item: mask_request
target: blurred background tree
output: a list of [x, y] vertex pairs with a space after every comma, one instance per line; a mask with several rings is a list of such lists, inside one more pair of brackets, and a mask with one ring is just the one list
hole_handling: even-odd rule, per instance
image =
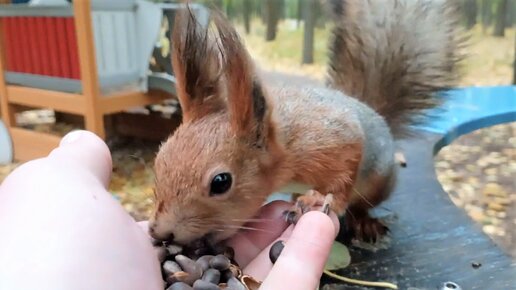
[[[210, 8], [222, 11], [234, 23], [244, 39], [252, 55], [265, 67], [269, 69], [277, 69], [293, 73], [307, 73], [316, 77], [324, 75], [324, 68], [326, 64], [326, 46], [331, 26], [327, 9], [327, 0], [198, 0], [194, 2], [203, 4]], [[461, 5], [462, 23], [464, 29], [470, 37], [471, 50], [468, 54], [475, 57], [467, 61], [465, 69], [467, 73], [471, 73], [472, 77], [465, 76], [465, 85], [473, 84], [483, 77], [482, 82], [491, 84], [508, 83], [514, 83], [513, 71], [516, 72], [516, 63], [514, 55], [514, 25], [516, 21], [516, 0], [459, 0]], [[180, 2], [174, 1], [153, 0], [157, 2]]]

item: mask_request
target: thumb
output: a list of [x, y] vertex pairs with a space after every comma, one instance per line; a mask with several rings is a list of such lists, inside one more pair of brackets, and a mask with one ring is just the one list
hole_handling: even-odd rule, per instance
[[319, 283], [326, 262], [330, 253], [331, 247], [336, 235], [336, 227], [330, 216], [314, 210], [303, 215], [296, 225], [281, 254], [267, 277], [264, 281], [260, 289], [286, 289], [311, 290], [316, 288]]
[[70, 133], [63, 137], [58, 148], [54, 149], [47, 158], [47, 161], [55, 163], [60, 163], [66, 168], [73, 167], [72, 169], [86, 170], [100, 180], [104, 187], [108, 186], [111, 175], [112, 167], [112, 162], [110, 152], [105, 142], [96, 135], [88, 131], [78, 130]]

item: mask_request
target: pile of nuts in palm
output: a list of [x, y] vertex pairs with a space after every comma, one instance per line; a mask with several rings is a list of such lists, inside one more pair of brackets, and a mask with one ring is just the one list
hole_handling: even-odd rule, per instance
[[153, 241], [154, 246], [156, 247], [161, 265], [162, 273], [166, 290], [216, 290], [220, 289], [235, 290], [253, 290], [258, 289], [261, 283], [257, 281], [252, 277], [244, 274], [238, 265], [234, 260], [234, 253], [233, 249], [228, 247], [216, 249], [208, 247], [200, 241], [184, 247], [159, 241]]

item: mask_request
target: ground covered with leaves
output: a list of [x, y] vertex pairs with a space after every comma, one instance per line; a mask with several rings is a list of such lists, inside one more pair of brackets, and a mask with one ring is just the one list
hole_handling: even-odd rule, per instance
[[516, 123], [509, 123], [478, 130], [457, 139], [453, 144], [442, 149], [435, 159], [436, 171], [439, 180], [455, 204], [465, 210], [472, 219], [482, 226], [483, 231], [493, 238], [495, 242], [516, 258], [516, 127]]

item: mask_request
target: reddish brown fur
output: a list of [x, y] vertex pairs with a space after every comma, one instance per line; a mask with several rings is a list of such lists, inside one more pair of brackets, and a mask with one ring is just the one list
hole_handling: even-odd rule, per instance
[[315, 151], [293, 159], [293, 172], [295, 172], [294, 180], [313, 185], [314, 189], [324, 194], [332, 193], [334, 197], [331, 207], [337, 214], [342, 215], [345, 211], [349, 203], [349, 201], [360, 163], [362, 150], [362, 146], [359, 142], [352, 144], [347, 144], [338, 148], [333, 147], [326, 150]]
[[226, 73], [228, 80], [233, 80], [228, 83], [227, 91], [228, 101], [228, 108], [232, 116], [231, 123], [235, 131], [240, 136], [248, 135], [252, 127], [256, 125], [257, 121], [254, 117], [253, 99], [249, 97], [252, 93], [253, 87], [253, 80], [254, 68], [253, 68], [246, 50], [242, 45], [236, 32], [219, 16], [215, 13], [214, 21], [220, 32], [220, 41], [224, 47], [224, 54], [226, 66]]
[[[156, 235], [164, 239], [173, 231], [177, 242], [187, 242], [214, 230], [218, 238], [223, 238], [235, 231], [242, 222], [231, 220], [238, 218], [251, 218], [265, 200], [266, 196], [273, 190], [274, 184], [269, 182], [277, 171], [275, 164], [269, 160], [269, 154], [261, 150], [254, 150], [249, 148], [247, 142], [235, 137], [226, 114], [213, 114], [197, 121], [181, 125], [176, 132], [161, 148], [156, 159], [155, 169], [157, 178], [156, 183], [156, 198], [162, 209], [155, 212], [151, 222], [155, 228]], [[234, 173], [235, 184], [227, 196], [219, 197], [209, 197], [209, 183], [214, 174], [227, 171]], [[254, 188], [257, 183], [262, 185], [258, 193]], [[197, 138], [203, 135], [210, 138]], [[231, 224], [236, 226], [228, 228]], [[242, 166], [245, 170], [239, 170]], [[276, 156], [281, 159], [281, 155]]]

